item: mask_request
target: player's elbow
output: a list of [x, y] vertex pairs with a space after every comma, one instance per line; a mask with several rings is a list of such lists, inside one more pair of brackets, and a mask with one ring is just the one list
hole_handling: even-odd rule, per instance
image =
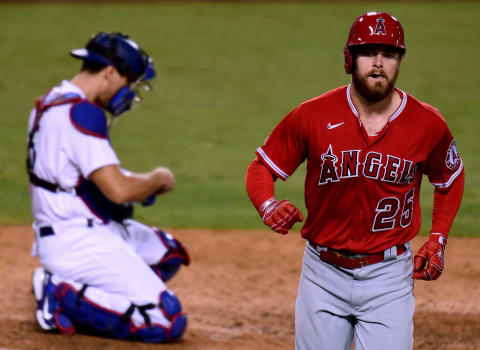
[[113, 191], [108, 191], [106, 194], [104, 191], [104, 194], [108, 199], [116, 204], [123, 204], [128, 202], [132, 202], [129, 195], [123, 191], [119, 190], [111, 190]]

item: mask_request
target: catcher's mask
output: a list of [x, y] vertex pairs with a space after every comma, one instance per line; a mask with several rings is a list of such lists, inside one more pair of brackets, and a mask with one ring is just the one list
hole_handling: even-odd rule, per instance
[[132, 40], [126, 35], [119, 33], [100, 32], [92, 37], [87, 43], [85, 48], [71, 50], [70, 53], [73, 57], [115, 67], [120, 74], [128, 78], [129, 85], [125, 86], [119, 90], [109, 103], [107, 109], [115, 118], [141, 102], [141, 98], [139, 94], [140, 89], [143, 88], [147, 91], [152, 89], [152, 81], [156, 74], [153, 61], [139, 46], [136, 42]]
[[378, 44], [396, 47], [401, 55], [405, 54], [406, 49], [404, 41], [404, 32], [400, 23], [395, 17], [383, 12], [367, 12], [356, 18], [350, 29], [349, 35], [344, 47], [345, 67], [346, 74], [352, 73], [354, 66], [354, 50], [356, 46], [368, 44]]

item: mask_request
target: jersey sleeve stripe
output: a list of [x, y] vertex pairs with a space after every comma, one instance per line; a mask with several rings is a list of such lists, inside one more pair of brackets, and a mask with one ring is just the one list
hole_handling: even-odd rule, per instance
[[463, 169], [463, 162], [464, 161], [460, 160], [460, 165], [456, 172], [454, 173], [446, 183], [433, 183], [431, 184], [438, 188], [448, 188], [453, 182], [460, 174]]
[[257, 154], [261, 157], [270, 168], [272, 170], [281, 178], [286, 181], [289, 177], [289, 175], [279, 168], [266, 154], [260, 147], [257, 150]]

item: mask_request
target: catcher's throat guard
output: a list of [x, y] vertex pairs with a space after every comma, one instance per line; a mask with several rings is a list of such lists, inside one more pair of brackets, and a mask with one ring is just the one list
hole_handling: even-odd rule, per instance
[[117, 117], [130, 109], [138, 106], [142, 100], [140, 93], [141, 90], [150, 91], [154, 88], [152, 82], [155, 76], [155, 71], [153, 61], [148, 57], [148, 63], [144, 75], [138, 78], [138, 80], [129, 85], [125, 86], [119, 90], [109, 103], [107, 110], [111, 113], [113, 117]]

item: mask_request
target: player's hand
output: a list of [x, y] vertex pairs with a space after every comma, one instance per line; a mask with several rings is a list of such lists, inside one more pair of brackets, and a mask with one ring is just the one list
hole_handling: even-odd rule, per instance
[[264, 203], [261, 207], [259, 212], [265, 224], [265, 225], [269, 226], [272, 230], [281, 234], [287, 234], [293, 225], [297, 222], [303, 222], [303, 216], [300, 210], [287, 200], [283, 200], [279, 202], [272, 198]]
[[166, 193], [174, 189], [175, 183], [175, 178], [173, 174], [168, 168], [162, 167], [158, 167], [151, 172], [151, 176], [153, 176], [158, 187], [158, 189], [156, 193], [155, 194], [157, 195]]
[[446, 243], [446, 238], [444, 235], [437, 233], [432, 233], [427, 241], [419, 250], [414, 259], [414, 268], [413, 279], [430, 280], [434, 280], [438, 279], [442, 272], [444, 267], [444, 254]]

